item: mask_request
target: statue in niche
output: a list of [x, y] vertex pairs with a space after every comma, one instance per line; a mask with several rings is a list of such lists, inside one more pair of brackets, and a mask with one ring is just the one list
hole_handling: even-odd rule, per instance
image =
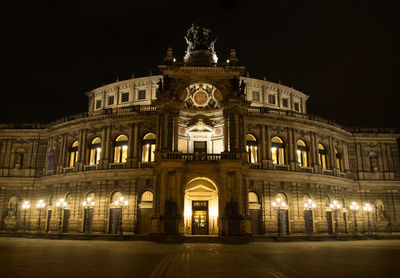
[[194, 50], [208, 50], [212, 52], [215, 52], [214, 47], [215, 49], [215, 46], [216, 38], [209, 29], [192, 24], [192, 25], [187, 31], [185, 38], [187, 45], [187, 49], [186, 53], [188, 53]]
[[371, 172], [379, 171], [378, 170], [378, 163], [377, 156], [375, 152], [371, 152], [369, 155], [370, 166]]
[[17, 202], [13, 200], [10, 200], [7, 211], [7, 218], [16, 218], [17, 216]]
[[246, 84], [244, 81], [245, 80], [242, 80], [240, 86], [240, 94], [244, 95], [245, 94], [245, 90]]
[[158, 86], [156, 92], [156, 97], [159, 98], [163, 90], [163, 83], [161, 77], [157, 83]]
[[15, 153], [15, 159], [14, 168], [18, 169], [22, 169], [23, 163], [23, 158], [24, 154], [22, 152], [19, 152]]

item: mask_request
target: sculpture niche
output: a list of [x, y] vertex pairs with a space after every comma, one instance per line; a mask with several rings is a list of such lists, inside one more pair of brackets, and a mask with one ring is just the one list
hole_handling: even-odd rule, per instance
[[214, 49], [216, 40], [216, 38], [213, 34], [209, 29], [192, 24], [192, 25], [187, 31], [185, 38], [187, 45], [187, 49], [186, 54], [184, 58], [184, 63], [199, 64], [210, 64], [217, 63], [218, 59]]

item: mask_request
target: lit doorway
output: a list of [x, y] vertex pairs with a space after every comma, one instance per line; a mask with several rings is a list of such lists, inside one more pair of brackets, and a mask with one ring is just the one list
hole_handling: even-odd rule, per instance
[[218, 235], [218, 191], [216, 186], [209, 178], [195, 178], [186, 185], [184, 206], [185, 226], [185, 235]]

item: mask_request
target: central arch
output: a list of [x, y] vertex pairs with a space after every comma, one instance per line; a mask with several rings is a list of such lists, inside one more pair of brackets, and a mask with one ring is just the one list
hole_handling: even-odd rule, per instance
[[205, 177], [198, 177], [191, 180], [186, 184], [185, 189], [184, 211], [185, 221], [184, 225], [185, 227], [185, 235], [218, 235], [218, 210], [218, 188], [214, 182], [210, 179]]

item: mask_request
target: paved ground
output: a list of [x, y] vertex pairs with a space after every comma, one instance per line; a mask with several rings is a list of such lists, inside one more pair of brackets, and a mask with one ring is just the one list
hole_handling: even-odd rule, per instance
[[258, 242], [247, 245], [231, 245], [198, 243], [194, 244], [158, 244], [151, 242], [82, 241], [16, 238], [0, 238], [0, 277], [53, 277], [57, 278], [68, 277], [226, 277], [321, 277], [326, 278], [333, 277], [337, 278], [348, 277], [400, 277], [400, 240], [370, 240], [338, 242]]

